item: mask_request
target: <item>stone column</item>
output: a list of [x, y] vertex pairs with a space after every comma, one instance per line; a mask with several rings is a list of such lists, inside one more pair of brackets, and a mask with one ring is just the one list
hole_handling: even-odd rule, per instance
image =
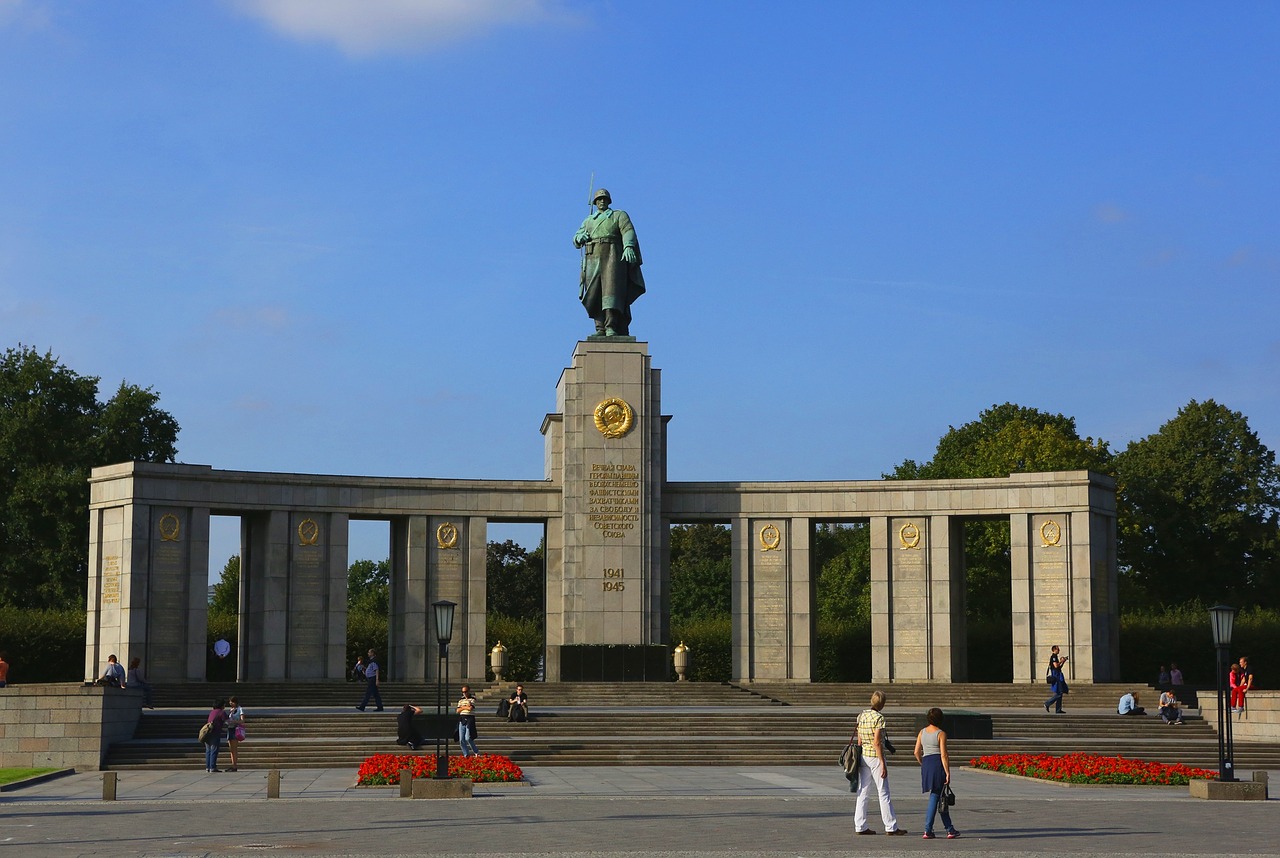
[[[1013, 562], [1014, 652], [1014, 682], [1042, 682], [1051, 646], [1057, 645], [1070, 657], [1064, 671], [1069, 681], [1094, 681], [1093, 598], [1089, 566], [1079, 569], [1076, 564], [1089, 561], [1088, 544], [1073, 549], [1075, 516], [1063, 513], [1037, 513], [1011, 516], [1011, 546]], [[1082, 513], [1086, 526], [1088, 513]]]
[[348, 534], [348, 518], [346, 514], [293, 511], [290, 515], [287, 620], [287, 676], [291, 679], [342, 679], [345, 673], [346, 581]]
[[428, 541], [432, 538], [428, 531], [428, 517], [419, 515], [392, 518], [391, 525], [389, 647], [392, 679], [399, 681], [427, 681], [430, 672], [429, 667], [436, 659], [436, 641], [427, 637], [429, 603], [427, 583], [428, 571]]
[[[468, 558], [465, 585], [466, 595], [459, 609], [465, 608], [464, 639], [465, 649], [459, 652], [460, 676], [482, 682], [486, 680], [488, 667], [488, 649], [486, 645], [487, 619], [487, 519], [480, 517], [470, 517], [468, 529]], [[455, 632], [455, 641], [460, 639]]]
[[[658, 638], [668, 622], [657, 614], [662, 603], [661, 536], [661, 493], [665, 477], [664, 431], [660, 411], [660, 373], [652, 368], [645, 343], [593, 341], [577, 343], [572, 365], [563, 372], [556, 394], [563, 420], [543, 422], [548, 436], [548, 468], [558, 462], [557, 446], [562, 443], [563, 529], [560, 580], [549, 583], [548, 621], [560, 614], [560, 630], [548, 630], [549, 647], [581, 645], [650, 645], [666, 643]], [[558, 606], [549, 601], [558, 594]]]
[[888, 601], [890, 612], [891, 677], [894, 682], [917, 682], [931, 680], [932, 627], [931, 584], [931, 542], [928, 517], [895, 517], [889, 520], [888, 581]]
[[147, 639], [144, 672], [150, 681], [198, 681], [204, 679], [206, 668], [208, 605], [209, 510], [204, 508], [151, 507], [148, 545], [150, 549], [149, 575], [143, 583], [147, 597]]
[[237, 651], [233, 655], [237, 660], [237, 677], [242, 680], [256, 681], [286, 679], [288, 674], [287, 659], [289, 541], [289, 513], [283, 509], [242, 515], [241, 602]]
[[887, 682], [893, 680], [892, 642], [891, 631], [893, 619], [890, 584], [890, 530], [888, 517], [879, 516], [870, 519], [870, 608], [871, 612], [872, 682]]
[[1074, 667], [1074, 675], [1078, 680], [1097, 682], [1119, 681], [1118, 646], [1119, 623], [1117, 610], [1118, 590], [1115, 557], [1115, 517], [1092, 511], [1079, 511], [1067, 516], [1068, 525], [1065, 532], [1070, 535], [1071, 610], [1072, 626], [1076, 633], [1071, 643], [1071, 659], [1067, 664]]
[[752, 536], [749, 556], [751, 652], [752, 658], [749, 678], [753, 680], [784, 680], [790, 678], [791, 669], [789, 648], [792, 605], [788, 557], [792, 537], [788, 519], [751, 519], [748, 524]]
[[[428, 541], [428, 594], [427, 605], [428, 679], [436, 680], [438, 667], [438, 637], [432, 603], [443, 599], [456, 603], [451, 640], [448, 651], [450, 683], [469, 677], [465, 674], [471, 621], [467, 600], [471, 592], [471, 565], [476, 557], [471, 530], [479, 523], [481, 547], [485, 538], [484, 519], [465, 517], [431, 516], [429, 520]], [[482, 615], [484, 606], [482, 571], [480, 578]], [[480, 568], [484, 569], [484, 557], [482, 549], [479, 553]]]
[[131, 504], [123, 506], [91, 510], [89, 570], [86, 627], [85, 680], [92, 681], [101, 674], [108, 655], [114, 654], [127, 665], [127, 650], [132, 640], [137, 640], [140, 650], [145, 641], [145, 604], [139, 606], [135, 593], [140, 581], [144, 595], [149, 561], [150, 507]]
[[731, 524], [731, 647], [732, 675], [735, 681], [748, 681], [753, 678], [753, 643], [751, 565], [752, 537], [750, 520], [744, 517], [734, 518]]

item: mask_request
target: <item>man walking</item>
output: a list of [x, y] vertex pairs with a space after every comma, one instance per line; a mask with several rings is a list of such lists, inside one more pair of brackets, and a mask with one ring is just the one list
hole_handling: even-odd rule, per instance
[[361, 703], [355, 708], [364, 712], [368, 703], [372, 698], [376, 704], [376, 711], [380, 712], [384, 709], [379, 689], [380, 675], [380, 669], [376, 659], [376, 652], [371, 648], [368, 652], [368, 661], [365, 668], [366, 690]]
[[875, 690], [870, 699], [871, 707], [860, 714], [857, 720], [857, 735], [862, 747], [862, 759], [859, 766], [858, 788], [854, 822], [856, 835], [872, 835], [877, 833], [868, 826], [868, 805], [872, 790], [876, 792], [886, 835], [904, 835], [908, 832], [898, 826], [891, 800], [887, 779], [887, 763], [885, 759], [885, 719], [881, 713], [887, 697], [881, 690]]

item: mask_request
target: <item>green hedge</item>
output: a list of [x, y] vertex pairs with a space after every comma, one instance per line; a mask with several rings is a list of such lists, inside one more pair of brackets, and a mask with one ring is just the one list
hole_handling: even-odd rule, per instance
[[869, 682], [871, 678], [871, 635], [869, 619], [853, 619], [839, 622], [820, 622], [814, 655], [813, 676], [816, 682]]
[[[709, 682], [723, 682], [731, 680], [732, 668], [731, 641], [731, 619], [727, 617], [695, 618], [672, 624], [672, 647], [682, 642], [689, 648], [690, 666], [687, 676], [690, 681]], [[673, 666], [670, 677], [676, 678]]]
[[545, 647], [545, 636], [542, 624], [536, 620], [513, 618], [495, 614], [487, 617], [486, 630], [486, 651], [485, 655], [486, 679], [493, 679], [493, 674], [489, 668], [489, 652], [500, 641], [507, 651], [508, 665], [503, 679], [520, 682], [531, 682], [538, 676]]
[[[9, 683], [75, 682], [84, 680], [86, 641], [86, 616], [84, 610], [43, 610], [0, 607], [0, 652], [6, 653], [6, 659], [11, 665], [8, 677]], [[117, 653], [121, 662], [127, 664], [128, 653]]]
[[[1155, 683], [1160, 666], [1176, 662], [1183, 672], [1186, 684], [1193, 687], [1212, 687], [1216, 680], [1215, 655], [1207, 607], [1194, 605], [1126, 613], [1121, 616], [1120, 629], [1121, 676], [1123, 681], [1147, 684]], [[1280, 609], [1246, 609], [1236, 616], [1230, 651], [1233, 659], [1245, 655], [1258, 662], [1280, 647]]]

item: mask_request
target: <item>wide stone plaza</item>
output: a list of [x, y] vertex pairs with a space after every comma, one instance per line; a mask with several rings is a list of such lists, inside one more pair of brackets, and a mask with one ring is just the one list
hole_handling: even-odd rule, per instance
[[[894, 768], [889, 776], [899, 822], [911, 835], [894, 838], [853, 836], [853, 798], [835, 764], [827, 768], [699, 767], [558, 768], [528, 770], [529, 786], [476, 786], [473, 799], [422, 801], [398, 798], [396, 789], [353, 789], [350, 770], [286, 771], [278, 800], [266, 800], [263, 771], [207, 777], [201, 772], [122, 772], [116, 802], [101, 801], [101, 773], [85, 773], [0, 795], [0, 844], [21, 856], [140, 855], [438, 855], [501, 856], [554, 855], [574, 858], [625, 856], [840, 856], [932, 851], [1015, 856], [1100, 855], [1279, 855], [1280, 801], [1227, 803], [1190, 799], [1187, 787], [1067, 787], [965, 769], [955, 771], [957, 841], [919, 839], [924, 804], [915, 767]], [[872, 828], [882, 830], [878, 815], [872, 812]]]

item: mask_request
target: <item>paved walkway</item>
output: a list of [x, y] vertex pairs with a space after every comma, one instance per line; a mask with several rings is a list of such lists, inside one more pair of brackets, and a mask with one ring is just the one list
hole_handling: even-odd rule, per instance
[[[920, 840], [924, 802], [913, 767], [893, 767], [889, 774], [900, 825], [913, 833], [905, 837], [854, 837], [852, 828], [853, 798], [835, 764], [829, 767], [557, 767], [525, 769], [529, 785], [477, 785], [473, 800], [404, 801], [396, 788], [356, 789], [351, 770], [285, 770], [279, 800], [266, 800], [266, 772], [119, 772], [116, 802], [102, 802], [102, 773], [82, 773], [0, 794], [0, 856], [12, 845], [14, 856], [137, 855], [237, 855], [274, 850], [292, 855], [465, 855], [469, 858], [534, 855], [593, 856], [735, 856], [845, 856], [934, 849], [1008, 855], [1275, 855], [1280, 858], [1280, 801], [1233, 803], [1192, 800], [1186, 787], [1065, 787], [965, 769], [955, 771], [955, 824], [964, 832], [959, 840]], [[874, 830], [884, 830], [873, 800], [870, 816]], [[1280, 774], [1271, 772], [1274, 793]]]

